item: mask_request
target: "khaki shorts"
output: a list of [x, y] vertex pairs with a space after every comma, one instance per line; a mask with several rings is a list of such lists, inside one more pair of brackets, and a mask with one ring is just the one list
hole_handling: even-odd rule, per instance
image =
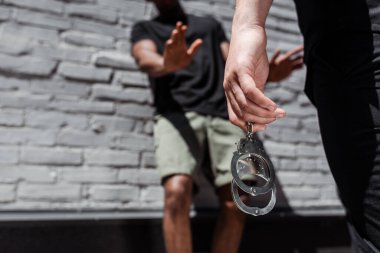
[[207, 178], [213, 183], [216, 188], [230, 183], [232, 179], [230, 168], [230, 163], [238, 141], [244, 134], [241, 129], [231, 124], [228, 120], [217, 117], [205, 116], [192, 112], [186, 113], [173, 113], [155, 116], [154, 132], [156, 156], [157, 167], [161, 175], [162, 179], [171, 175], [178, 174], [184, 174], [194, 176], [197, 169], [202, 169]]

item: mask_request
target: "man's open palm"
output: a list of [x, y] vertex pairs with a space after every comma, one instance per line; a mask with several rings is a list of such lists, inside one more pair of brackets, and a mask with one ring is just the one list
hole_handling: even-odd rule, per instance
[[182, 69], [186, 67], [190, 64], [196, 53], [199, 48], [203, 43], [201, 39], [197, 39], [188, 47], [186, 43], [185, 35], [187, 27], [180, 22], [177, 22], [176, 27], [172, 32], [171, 36], [166, 42], [163, 56], [164, 58], [164, 67], [167, 71], [172, 72]]

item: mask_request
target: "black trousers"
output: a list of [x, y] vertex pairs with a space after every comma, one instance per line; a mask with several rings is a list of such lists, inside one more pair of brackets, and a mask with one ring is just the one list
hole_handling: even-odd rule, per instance
[[363, 33], [341, 35], [317, 42], [309, 52], [307, 62], [308, 72], [307, 76], [306, 93], [317, 108], [321, 133], [326, 155], [343, 204], [347, 212], [347, 218], [352, 239], [353, 252], [380, 252], [380, 35]]

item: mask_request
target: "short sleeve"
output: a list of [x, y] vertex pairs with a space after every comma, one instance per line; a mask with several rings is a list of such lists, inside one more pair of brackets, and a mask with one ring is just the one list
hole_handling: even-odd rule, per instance
[[146, 39], [150, 39], [150, 37], [147, 31], [144, 26], [144, 23], [142, 22], [138, 22], [133, 25], [130, 38], [131, 43], [133, 44], [141, 40]]
[[216, 20], [217, 24], [217, 36], [218, 40], [220, 43], [228, 41], [227, 37], [221, 23], [217, 21]]

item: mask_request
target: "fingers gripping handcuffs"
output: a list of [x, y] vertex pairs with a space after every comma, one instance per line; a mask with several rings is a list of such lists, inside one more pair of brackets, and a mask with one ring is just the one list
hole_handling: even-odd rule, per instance
[[[263, 147], [261, 142], [256, 139], [252, 130], [253, 128], [253, 123], [249, 122], [247, 124], [247, 133], [245, 138], [240, 139], [237, 145], [237, 151], [234, 152], [231, 164], [231, 170], [233, 178], [231, 185], [232, 196], [235, 203], [240, 210], [244, 212], [255, 216], [264, 215], [270, 212], [273, 208], [276, 202], [276, 187], [274, 183], [275, 179], [275, 175], [273, 165], [270, 160]], [[266, 206], [262, 207], [246, 205], [239, 194], [239, 189], [251, 196], [253, 200], [259, 196], [270, 193], [270, 199]]]

